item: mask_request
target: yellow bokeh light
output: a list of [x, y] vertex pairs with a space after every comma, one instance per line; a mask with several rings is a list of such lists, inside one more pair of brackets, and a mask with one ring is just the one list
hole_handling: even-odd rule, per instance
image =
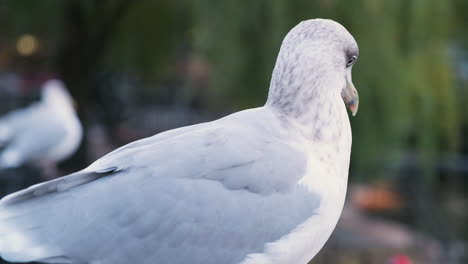
[[31, 55], [37, 51], [38, 47], [38, 43], [37, 39], [33, 35], [27, 34], [25, 34], [20, 37], [17, 42], [16, 47], [18, 53], [23, 56], [27, 56]]

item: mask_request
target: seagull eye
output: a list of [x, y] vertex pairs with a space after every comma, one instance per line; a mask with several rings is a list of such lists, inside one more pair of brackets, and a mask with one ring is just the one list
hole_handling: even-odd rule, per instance
[[346, 64], [346, 67], [349, 67], [355, 63], [357, 59], [357, 56], [353, 55], [354, 56], [351, 56], [348, 60]]

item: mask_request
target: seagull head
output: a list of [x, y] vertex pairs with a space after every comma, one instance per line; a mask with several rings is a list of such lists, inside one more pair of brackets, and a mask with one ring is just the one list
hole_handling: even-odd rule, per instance
[[73, 110], [74, 106], [74, 100], [68, 92], [63, 82], [59, 80], [53, 79], [44, 83], [42, 89], [41, 95], [42, 101], [51, 106], [55, 106], [64, 110], [70, 109]]
[[[353, 115], [357, 113], [359, 101], [358, 93], [352, 82], [351, 70], [358, 58], [359, 53], [358, 46], [352, 35], [340, 24], [332, 20], [326, 19], [312, 19], [301, 22], [288, 33], [283, 41], [274, 70], [270, 90], [269, 99], [284, 106], [294, 100], [300, 104], [304, 105], [316, 98], [324, 95], [329, 96], [340, 96]], [[279, 99], [285, 97], [290, 99]]]

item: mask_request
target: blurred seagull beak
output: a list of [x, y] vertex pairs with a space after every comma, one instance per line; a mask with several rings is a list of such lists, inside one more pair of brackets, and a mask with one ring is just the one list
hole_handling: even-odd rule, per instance
[[352, 82], [349, 80], [347, 80], [347, 84], [345, 88], [343, 89], [341, 94], [342, 98], [347, 106], [351, 112], [353, 116], [355, 116], [358, 110], [359, 102], [359, 98], [358, 93]]

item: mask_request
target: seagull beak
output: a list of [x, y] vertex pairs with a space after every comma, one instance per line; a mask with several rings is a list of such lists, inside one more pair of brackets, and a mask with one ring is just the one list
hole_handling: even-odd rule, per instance
[[358, 110], [359, 102], [359, 98], [358, 93], [356, 89], [351, 81], [347, 80], [347, 84], [345, 88], [343, 89], [341, 94], [342, 98], [347, 106], [351, 112], [353, 116], [355, 116]]

